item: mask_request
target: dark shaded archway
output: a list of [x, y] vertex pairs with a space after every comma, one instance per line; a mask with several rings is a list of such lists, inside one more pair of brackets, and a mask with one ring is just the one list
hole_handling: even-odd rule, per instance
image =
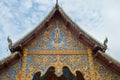
[[66, 66], [63, 67], [63, 73], [59, 78], [55, 73], [55, 69], [52, 65], [51, 67], [49, 67], [45, 74], [42, 76], [41, 77], [41, 72], [40, 71], [35, 73], [32, 80], [84, 80], [84, 78], [81, 72], [80, 71], [76, 71], [76, 76], [73, 74], [72, 73], [68, 67]]
[[40, 80], [41, 76], [41, 72], [39, 71], [35, 73], [32, 80]]

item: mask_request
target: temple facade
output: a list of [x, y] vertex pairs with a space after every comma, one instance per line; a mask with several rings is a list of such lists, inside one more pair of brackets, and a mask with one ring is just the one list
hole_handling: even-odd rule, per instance
[[43, 21], [43, 22], [39, 24], [36, 28], [22, 39], [15, 44], [10, 48], [11, 54], [10, 56], [0, 62], [0, 80], [120, 80], [120, 64], [116, 61], [114, 60], [105, 53], [106, 48], [105, 46], [94, 39], [88, 34], [85, 32], [68, 17], [58, 4], [56, 4], [52, 11], [49, 14]]

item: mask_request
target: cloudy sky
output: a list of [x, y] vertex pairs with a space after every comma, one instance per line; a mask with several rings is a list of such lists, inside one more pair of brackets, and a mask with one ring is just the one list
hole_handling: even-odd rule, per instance
[[[100, 42], [103, 43], [103, 42], [106, 37], [108, 37], [108, 47], [107, 54], [111, 56], [120, 62], [120, 55], [119, 51], [120, 45], [120, 6], [120, 0], [59, 0], [59, 4], [68, 16], [76, 23], [85, 31]], [[48, 14], [53, 8], [55, 6], [56, 0], [13, 0], [0, 0], [0, 60], [4, 58], [9, 55], [10, 55], [10, 52], [8, 48], [7, 37], [8, 35], [12, 39], [13, 43], [17, 42], [19, 40], [37, 26]]]

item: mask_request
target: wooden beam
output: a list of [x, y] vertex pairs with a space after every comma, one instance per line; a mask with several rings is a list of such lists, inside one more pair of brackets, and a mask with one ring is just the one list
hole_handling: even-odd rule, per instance
[[26, 54], [60, 54], [58, 55], [65, 54], [74, 54], [72, 55], [77, 54], [87, 54], [87, 50], [28, 50], [28, 53]]

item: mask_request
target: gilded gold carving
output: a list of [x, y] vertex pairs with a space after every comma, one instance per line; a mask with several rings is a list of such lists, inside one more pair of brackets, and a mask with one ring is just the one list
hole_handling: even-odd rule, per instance
[[[75, 74], [75, 71], [78, 70], [79, 70], [84, 73], [88, 73], [89, 69], [87, 65], [88, 65], [87, 58], [87, 54], [80, 54], [76, 55], [64, 54], [65, 55], [61, 54], [61, 55], [56, 54], [52, 55], [48, 54], [49, 55], [41, 54], [37, 54], [31, 55], [33, 54], [28, 54], [29, 57], [27, 58], [30, 58], [30, 63], [29, 63], [26, 65], [26, 70], [27, 68], [30, 72], [31, 70], [34, 71], [39, 71], [39, 69], [42, 73], [43, 75], [46, 71], [48, 67], [49, 69], [49, 66], [54, 66], [56, 70], [56, 72], [55, 72], [58, 76], [62, 74], [61, 71], [62, 73], [62, 67], [64, 66], [68, 66], [69, 68], [72, 72], [73, 73]], [[78, 62], [80, 61], [82, 60], [82, 62]], [[31, 66], [27, 66], [28, 65], [31, 64], [29, 65]], [[29, 74], [28, 72], [27, 74]]]
[[94, 61], [92, 53], [92, 49], [90, 48], [88, 48], [88, 54], [89, 62], [90, 70], [90, 74], [91, 80], [102, 80], [97, 72], [94, 67]]
[[77, 39], [70, 31], [71, 30], [67, 29], [63, 22], [58, 20], [54, 20], [56, 21], [51, 21], [50, 25], [44, 30], [46, 31], [43, 31], [40, 35], [39, 37], [34, 40], [33, 41], [33, 42], [29, 44], [27, 48], [30, 50], [80, 50], [78, 49], [82, 50], [86, 50], [86, 46], [85, 46], [78, 40]]
[[87, 54], [87, 51], [85, 50], [28, 50], [28, 53], [26, 54], [76, 54], [74, 55], [79, 54]]

